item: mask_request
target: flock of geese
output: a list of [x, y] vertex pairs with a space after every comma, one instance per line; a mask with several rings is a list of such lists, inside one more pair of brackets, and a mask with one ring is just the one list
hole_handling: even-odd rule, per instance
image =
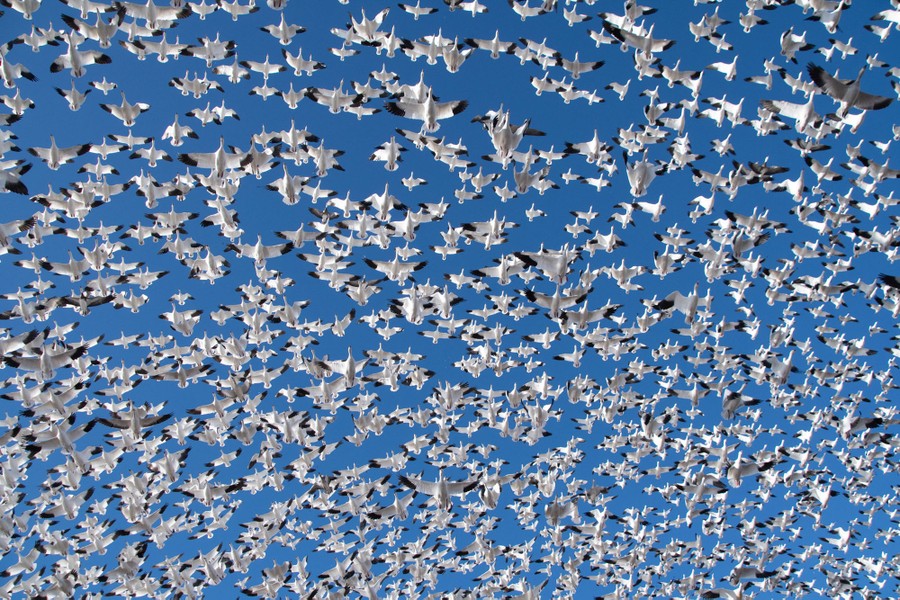
[[195, 1], [0, 0], [0, 203], [2, 398], [0, 433], [0, 598], [258, 596], [268, 598], [702, 597], [897, 597], [900, 593], [897, 358], [900, 293], [897, 168], [889, 166], [898, 143], [900, 5], [897, 1], [771, 0], [622, 3], [590, 0], [416, 0], [415, 4], [339, 0]]

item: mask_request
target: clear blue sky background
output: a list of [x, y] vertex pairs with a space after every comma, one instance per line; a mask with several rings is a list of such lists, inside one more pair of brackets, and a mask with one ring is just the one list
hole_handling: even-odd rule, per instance
[[[395, 392], [370, 380], [339, 395], [345, 407], [333, 413], [303, 396], [288, 402], [280, 390], [318, 385], [318, 377], [289, 367], [267, 390], [254, 383], [249, 396], [266, 393], [254, 411], [241, 410], [213, 444], [190, 438], [183, 447], [164, 432], [179, 419], [211, 420], [188, 412], [212, 401], [230, 369], [207, 356], [208, 372], [187, 387], [148, 378], [123, 396], [137, 405], [163, 403], [171, 418], [142, 432], [152, 450], [129, 449], [111, 472], [89, 472], [72, 488], [53, 484], [69, 459], [59, 450], [26, 462], [28, 437], [48, 427], [54, 416], [32, 417], [17, 400], [7, 401], [2, 467], [20, 487], [4, 491], [4, 520], [17, 518], [4, 542], [0, 568], [10, 569], [36, 547], [42, 552], [33, 571], [8, 575], [5, 590], [54, 589], [53, 575], [77, 570], [81, 593], [117, 594], [116, 568], [127, 547], [140, 547], [143, 557], [131, 578], [164, 593], [186, 591], [171, 572], [180, 570], [197, 592], [226, 597], [262, 584], [273, 564], [306, 562], [307, 578], [295, 571], [278, 596], [342, 591], [318, 575], [370, 545], [372, 584], [380, 596], [472, 590], [474, 596], [515, 594], [547, 582], [542, 594], [697, 596], [705, 590], [738, 587], [728, 580], [740, 563], [777, 574], [746, 580], [757, 597], [792, 595], [838, 593], [837, 575], [884, 598], [897, 595], [894, 445], [895, 292], [880, 286], [869, 298], [859, 290], [894, 268], [895, 249], [860, 251], [867, 232], [895, 232], [896, 210], [889, 201], [873, 219], [860, 207], [896, 190], [896, 180], [886, 179], [868, 197], [852, 183], [847, 147], [878, 163], [896, 162], [892, 141], [898, 106], [869, 112], [856, 133], [846, 129], [821, 141], [831, 147], [812, 156], [843, 176], [801, 196], [747, 184], [732, 198], [719, 191], [709, 214], [691, 215], [710, 186], [694, 184], [691, 167], [713, 174], [754, 160], [788, 168], [775, 182], [804, 175], [808, 188], [817, 185], [812, 171], [787, 141], [798, 137], [789, 118], [786, 129], [761, 137], [755, 129], [688, 115], [683, 134], [698, 157], [689, 168], [669, 167], [639, 200], [666, 206], [658, 222], [637, 208], [627, 228], [612, 219], [632, 199], [619, 137], [649, 125], [643, 113], [653, 95], [673, 119], [692, 93], [661, 78], [637, 78], [632, 51], [622, 52], [618, 43], [596, 46], [590, 34], [604, 29], [600, 11], [622, 12], [620, 3], [576, 3], [524, 21], [504, 2], [477, 17], [430, 0], [437, 12], [416, 20], [393, 3], [291, 0], [282, 12], [265, 6], [235, 21], [221, 9], [202, 20], [192, 14], [167, 31], [166, 40], [194, 44], [203, 37], [235, 41], [238, 60], [284, 62], [281, 45], [260, 28], [284, 19], [307, 28], [284, 48], [327, 65], [311, 75], [272, 74], [267, 84], [279, 90], [349, 88], [384, 68], [409, 85], [423, 78], [441, 101], [466, 100], [469, 106], [432, 135], [467, 147], [468, 173], [497, 174], [478, 199], [459, 202], [453, 192], [473, 187], [394, 130], [418, 130], [422, 123], [384, 111], [387, 97], [368, 102], [381, 112], [359, 119], [304, 99], [292, 110], [280, 98], [251, 95], [260, 73], [233, 85], [198, 58], [141, 61], [123, 48], [121, 30], [106, 50], [111, 63], [90, 66], [79, 79], [49, 66], [67, 47], [13, 45], [3, 59], [36, 75], [1, 92], [31, 98], [35, 106], [3, 131], [17, 136], [3, 160], [26, 159], [33, 167], [22, 178], [31, 195], [74, 188], [92, 177], [77, 170], [98, 160], [91, 152], [54, 171], [27, 152], [28, 148], [95, 144], [129, 130], [99, 105], [142, 102], [151, 105], [131, 129], [177, 160], [152, 167], [126, 150], [105, 161], [119, 171], [107, 181], [123, 184], [142, 171], [165, 183], [188, 168], [176, 159], [182, 152], [213, 152], [221, 140], [246, 151], [253, 134], [305, 127], [337, 151], [342, 169], [316, 178], [314, 165], [287, 163], [289, 172], [358, 202], [387, 188], [406, 207], [446, 201], [446, 215], [418, 227], [415, 239], [353, 248], [346, 272], [372, 281], [381, 277], [364, 259], [388, 260], [406, 246], [419, 252], [414, 283], [444, 286], [460, 298], [452, 317], [507, 332], [492, 349], [526, 365], [472, 376], [457, 365], [481, 344], [454, 337], [434, 343], [422, 334], [435, 329], [432, 315], [419, 325], [393, 317], [398, 333], [386, 339], [361, 319], [385, 310], [413, 285], [386, 281], [364, 307], [309, 273], [315, 266], [296, 255], [317, 252], [312, 242], [266, 263], [295, 282], [282, 295], [257, 280], [252, 259], [237, 257], [217, 226], [201, 227], [214, 194], [198, 185], [182, 199], [167, 197], [149, 209], [134, 187], [89, 211], [84, 226], [121, 225], [125, 248], [112, 257], [168, 273], [145, 290], [124, 282], [114, 290], [148, 296], [137, 314], [105, 303], [82, 316], [60, 305], [44, 323], [5, 320], [9, 335], [76, 323], [66, 342], [106, 335], [86, 352], [93, 362], [73, 403], [89, 402], [73, 416], [75, 426], [109, 417], [113, 399], [96, 393], [109, 386], [98, 363], [140, 366], [155, 354], [141, 343], [122, 348], [105, 343], [121, 335], [173, 336], [163, 347], [246, 334], [247, 326], [234, 317], [219, 325], [210, 315], [242, 300], [238, 285], [262, 285], [274, 304], [308, 301], [299, 321], [330, 323], [356, 311], [345, 335], [312, 331], [303, 356], [338, 359], [376, 349], [416, 353], [430, 377], [421, 389], [402, 384]], [[661, 66], [701, 71], [700, 112], [715, 98], [742, 103], [741, 117], [756, 121], [761, 99], [806, 102], [773, 71], [771, 89], [744, 79], [765, 74], [764, 60], [808, 83], [807, 62], [851, 78], [870, 56], [889, 62], [898, 55], [896, 31], [881, 41], [864, 25], [888, 26], [869, 17], [890, 4], [856, 1], [832, 34], [795, 4], [756, 12], [769, 23], [744, 32], [738, 21], [746, 5], [656, 2], [643, 24], [676, 45], [656, 54]], [[557, 285], [544, 276], [503, 286], [488, 277], [486, 289], [456, 288], [446, 277], [487, 267], [510, 253], [578, 247], [611, 228], [626, 245], [573, 260], [564, 288], [576, 285], [581, 273], [622, 265], [645, 267], [627, 294], [603, 271], [585, 296], [589, 309], [617, 303], [620, 322], [600, 321], [617, 338], [674, 291], [712, 297], [701, 331], [691, 336], [679, 311], [633, 336], [633, 350], [612, 358], [586, 346], [580, 366], [554, 358], [580, 345], [570, 332], [545, 347], [524, 337], [561, 329], [523, 290], [552, 295]], [[602, 103], [535, 93], [531, 77], [574, 81], [563, 69], [475, 50], [457, 72], [355, 43], [356, 55], [341, 60], [331, 52], [350, 18], [373, 17], [382, 7], [390, 9], [380, 28], [410, 41], [438, 33], [451, 39], [543, 40], [564, 58], [606, 62], [573, 83], [603, 98]], [[501, 108], [547, 135], [524, 138], [518, 150], [558, 151], [594, 136], [608, 144], [617, 168], [602, 191], [562, 175], [601, 176], [578, 153], [550, 163], [548, 177], [560, 187], [540, 194], [534, 189], [502, 203], [493, 186], [514, 188], [513, 171], [481, 158], [493, 151], [489, 135], [475, 117]], [[476, 491], [455, 500], [448, 523], [440, 524], [419, 493], [406, 517], [375, 528], [342, 506], [364, 482], [387, 481], [365, 501], [366, 513], [406, 495], [400, 474], [434, 480], [456, 446], [497, 446], [486, 459], [472, 449], [461, 465], [442, 470], [448, 479], [465, 480], [502, 458], [501, 474], [516, 474], [521, 491], [504, 484], [496, 509], [481, 508]], [[584, 376], [597, 383], [582, 402], [563, 391], [551, 405], [556, 414], [537, 443], [511, 439], [488, 426], [461, 431], [482, 418], [488, 389], [508, 393], [545, 374], [556, 388]], [[290, 207], [268, 186], [284, 173], [280, 164], [259, 178], [243, 176], [233, 202], [245, 243], [280, 243], [275, 234], [317, 222], [308, 196]], [[141, 245], [123, 232], [170, 210], [197, 213], [181, 233], [230, 261], [230, 273], [212, 283], [199, 281], [154, 238]], [[766, 215], [786, 228], [749, 253], [760, 257], [763, 271], [751, 273], [724, 247], [724, 273], [709, 280], [698, 254], [729, 213]], [[93, 520], [109, 533], [131, 528], [119, 483], [131, 475], [164, 489], [146, 508], [183, 522], [161, 547], [140, 530], [118, 537], [103, 554], [87, 551], [83, 535]], [[439, 412], [424, 424], [396, 423], [354, 445], [360, 395], [370, 395], [369, 415], [433, 410], [428, 398], [449, 383], [472, 387], [442, 450]], [[243, 548], [250, 524], [284, 502], [292, 504], [278, 537], [248, 556], [246, 573], [224, 559], [225, 577], [217, 585], [197, 567], [200, 555]], [[30, 249], [23, 234], [12, 244], [23, 254], [0, 256], [5, 294], [26, 288], [37, 276], [14, 261], [35, 255], [57, 263], [94, 246], [95, 236], [81, 243], [57, 230]], [[252, 493], [243, 482], [264, 467], [252, 461], [268, 443], [279, 448], [271, 470], [286, 474], [299, 456], [336, 443], [310, 474]], [[62, 15], [79, 18], [78, 9], [47, 1], [29, 21], [11, 7], [0, 18], [1, 43], [47, 26], [67, 30]], [[511, 225], [502, 243], [459, 242], [460, 252], [443, 259], [435, 250], [448, 228], [490, 220], [495, 213]], [[398, 451], [417, 435], [430, 441], [399, 473], [377, 467], [351, 477], [329, 496], [314, 487], [322, 479]], [[234, 489], [211, 508], [233, 512], [224, 529], [203, 534], [209, 508], [180, 491], [203, 474]], [[690, 414], [690, 402], [665, 391], [688, 389], [698, 377], [758, 402], [724, 417], [719, 392], [710, 391]], [[664, 278], [652, 273], [654, 255], [667, 249], [655, 236], [677, 226], [687, 231], [686, 260]], [[242, 368], [279, 367], [292, 357], [284, 345], [299, 332], [268, 320], [273, 336]], [[268, 424], [296, 410], [330, 422], [321, 436], [301, 445]], [[484, 534], [501, 553], [492, 567], [474, 555], [453, 556], [475, 539], [467, 521], [497, 520]], [[179, 309], [203, 311], [191, 335], [178, 334], [163, 319], [178, 291], [193, 296]], [[769, 302], [766, 290], [795, 295], [805, 276], [848, 286], [842, 293]], [[721, 500], [696, 503], [699, 514], [685, 521], [691, 494], [678, 489], [701, 478], [722, 482]], [[474, 314], [503, 292], [536, 309], [527, 317]], [[797, 370], [781, 382], [755, 381], [755, 355], [777, 364], [791, 356]], [[720, 51], [688, 28], [715, 12], [726, 21], [717, 31], [734, 49]], [[172, 79], [205, 75], [223, 87], [195, 100], [169, 85]], [[73, 519], [40, 517], [57, 498], [93, 490]], [[3, 221], [30, 217], [44, 208], [26, 196], [3, 194]], [[116, 430], [98, 421], [75, 447], [113, 451]], [[863, 90], [896, 97], [890, 64], [867, 71]], [[515, 404], [506, 394], [496, 400], [511, 422], [532, 426], [526, 407], [551, 404], [548, 398]], [[186, 112], [223, 102], [241, 117], [203, 126]], [[727, 467], [740, 460], [774, 459], [766, 475], [729, 480]], [[407, 150], [392, 173], [369, 155], [393, 136]], [[94, 88], [76, 113], [54, 88], [86, 90], [104, 78], [118, 87], [107, 95]], [[49, 297], [77, 295], [86, 285], [43, 270]], [[186, 449], [183, 465], [165, 486], [149, 465]], [[677, 131], [658, 125], [665, 138], [646, 147], [648, 161], [666, 163]], [[610, 514], [599, 546], [576, 528], [605, 507]], [[41, 529], [72, 540], [70, 568], [41, 541]], [[790, 61], [781, 54], [781, 36], [790, 28], [813, 46]], [[175, 116], [199, 135], [176, 148], [161, 136]], [[579, 518], [547, 519], [548, 505], [578, 497]], [[395, 571], [388, 554], [418, 541], [426, 550]], [[641, 431], [642, 418], [664, 419], [665, 441], [658, 447]], [[872, 354], [855, 357], [819, 337], [860, 341]], [[848, 196], [844, 211], [856, 221], [814, 228]], [[772, 290], [763, 275], [791, 261], [787, 285]], [[886, 422], [841, 436], [842, 422], [879, 416]], [[5, 366], [6, 394], [12, 393], [33, 374]], [[583, 234], [565, 230], [588, 208], [598, 213]], [[726, 282], [745, 278], [753, 284], [739, 304]], [[824, 56], [832, 41], [853, 42], [856, 54]], [[234, 434], [258, 418], [265, 421], [246, 446]], [[839, 254], [798, 258], [793, 249], [833, 247]], [[737, 58], [734, 81], [707, 66]], [[638, 371], [640, 362], [653, 369], [614, 390], [614, 378]], [[846, 549], [829, 542], [839, 527], [855, 531]], [[241, 449], [231, 466], [207, 468], [208, 461]], [[562, 12], [572, 8], [592, 19], [569, 27]], [[417, 563], [436, 578], [429, 587], [410, 574]], [[824, 116], [838, 107], [820, 92], [814, 106]], [[824, 507], [810, 492], [828, 486], [837, 493]], [[728, 135], [735, 154], [720, 156], [711, 146]], [[429, 182], [410, 191], [400, 181], [412, 173]], [[606, 85], [631, 81], [623, 101]], [[816, 376], [824, 371], [848, 372], [845, 382]], [[777, 328], [791, 331], [790, 343], [772, 342]], [[61, 369], [49, 386], [56, 390], [72, 372]], [[786, 531], [772, 523], [787, 513], [794, 517]], [[77, 220], [63, 218], [52, 227], [78, 228]], [[741, 324], [716, 338], [719, 323]], [[381, 370], [370, 362], [361, 373], [372, 378]], [[831, 276], [839, 258], [852, 268]], [[679, 346], [669, 357], [659, 353], [666, 343]], [[727, 464], [711, 452], [727, 446]], [[532, 504], [536, 519], [527, 527], [527, 504]], [[719, 372], [723, 352], [735, 362]], [[578, 425], [587, 416], [596, 420], [588, 431]], [[630, 575], [622, 557], [637, 557]], [[641, 520], [634, 528], [624, 518], [637, 513]], [[795, 457], [809, 449], [809, 464]], [[657, 477], [644, 471], [671, 468]]]

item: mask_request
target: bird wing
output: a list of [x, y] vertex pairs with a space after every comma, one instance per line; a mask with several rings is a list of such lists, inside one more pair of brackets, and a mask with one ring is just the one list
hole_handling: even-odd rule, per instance
[[762, 100], [761, 105], [767, 110], [774, 113], [783, 115], [787, 117], [795, 120], [801, 117], [805, 111], [805, 105], [786, 101], [774, 100]]
[[641, 41], [641, 38], [628, 31], [621, 28], [607, 21], [605, 21], [603, 25], [605, 30], [622, 43], [626, 43], [630, 45], [639, 45]]
[[425, 115], [424, 106], [422, 103], [401, 101], [387, 102], [386, 107], [387, 111], [394, 115], [417, 119], [424, 119]]
[[91, 144], [82, 144], [73, 146], [61, 148], [58, 149], [61, 159], [66, 160], [71, 160], [88, 152], [91, 148]]
[[215, 165], [214, 153], [202, 152], [198, 153], [187, 153], [179, 155], [179, 160], [183, 163], [189, 166], [193, 166], [201, 168], [213, 168]]
[[402, 484], [424, 494], [431, 496], [437, 494], [438, 486], [436, 482], [425, 481], [413, 476], [400, 476], [399, 479]]
[[263, 247], [263, 257], [268, 259], [269, 258], [274, 258], [283, 255], [287, 253], [291, 250], [291, 244], [287, 243], [279, 244], [270, 245]]
[[808, 73], [815, 84], [822, 89], [829, 95], [840, 100], [844, 95], [851, 82], [845, 82], [834, 77], [822, 68], [811, 63], [808, 66]]
[[856, 101], [855, 106], [861, 109], [868, 110], [878, 110], [886, 107], [892, 102], [892, 98], [870, 94], [861, 91]]
[[896, 289], [900, 289], [900, 278], [887, 274], [883, 273], [879, 275], [879, 279], [883, 284], [887, 285]]
[[478, 485], [478, 480], [471, 480], [473, 481], [468, 481], [447, 483], [447, 487], [448, 491], [451, 495], [461, 495], [471, 490]]
[[461, 113], [468, 107], [468, 101], [464, 100], [460, 100], [458, 101], [454, 101], [439, 103], [436, 104], [436, 119], [445, 119]]
[[675, 44], [675, 40], [665, 39], [651, 39], [651, 52], [661, 52], [669, 48]]
[[683, 295], [678, 291], [674, 291], [663, 300], [657, 303], [655, 307], [658, 310], [667, 310], [671, 308], [681, 311], [685, 310], [687, 307], [689, 298]]

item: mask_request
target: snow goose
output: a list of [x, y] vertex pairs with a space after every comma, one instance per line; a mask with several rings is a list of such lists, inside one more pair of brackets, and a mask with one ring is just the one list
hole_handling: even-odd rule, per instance
[[137, 117], [150, 109], [150, 104], [139, 102], [132, 104], [128, 103], [124, 91], [121, 91], [122, 101], [120, 105], [105, 104], [101, 104], [100, 107], [120, 120], [127, 127], [132, 127]]
[[167, 126], [162, 136], [162, 140], [170, 140], [171, 146], [178, 147], [183, 144], [185, 138], [199, 139], [199, 135], [188, 126], [181, 125], [178, 121], [178, 115], [176, 112], [173, 122]]
[[387, 111], [395, 115], [422, 121], [422, 131], [431, 133], [438, 130], [439, 126], [438, 121], [449, 118], [462, 112], [468, 107], [468, 101], [464, 100], [445, 102], [436, 102], [429, 87], [427, 96], [423, 102], [414, 102], [399, 100], [386, 103]]
[[29, 153], [43, 160], [51, 170], [56, 170], [62, 165], [71, 162], [76, 158], [86, 153], [90, 149], [90, 144], [83, 144], [61, 148], [57, 146], [53, 134], [50, 137], [50, 146], [46, 148], [40, 147], [29, 148]]
[[406, 149], [398, 144], [394, 136], [391, 136], [390, 140], [382, 144], [370, 155], [369, 160], [376, 161], [380, 161], [385, 163], [385, 169], [389, 171], [396, 171], [398, 168], [398, 164], [402, 159], [402, 154]]
[[466, 38], [464, 42], [475, 48], [490, 52], [491, 58], [495, 59], [499, 58], [501, 52], [508, 54], [513, 54], [518, 46], [512, 42], [504, 42], [499, 39], [499, 30], [496, 30], [493, 38], [489, 40], [484, 39]]
[[279, 41], [282, 46], [288, 46], [293, 38], [296, 34], [305, 32], [307, 28], [294, 24], [288, 24], [285, 19], [284, 13], [282, 13], [280, 22], [277, 26], [273, 24], [259, 28], [263, 31], [267, 32]]
[[299, 76], [303, 73], [310, 75], [315, 71], [325, 68], [325, 64], [314, 60], [310, 57], [304, 60], [302, 49], [298, 50], [298, 54], [295, 56], [290, 54], [286, 49], [282, 49], [283, 56], [288, 66], [294, 69], [294, 75]]
[[781, 55], [785, 57], [792, 62], [796, 63], [795, 54], [799, 51], [807, 51], [814, 48], [813, 44], [806, 43], [806, 31], [801, 35], [793, 34], [793, 27], [789, 27], [782, 35], [780, 40], [781, 48]]
[[96, 14], [96, 21], [94, 25], [90, 25], [69, 15], [62, 15], [62, 19], [65, 24], [86, 38], [97, 41], [101, 48], [109, 48], [111, 45], [111, 40], [117, 32], [123, 21], [126, 13], [124, 7], [120, 7], [110, 20], [106, 22], [101, 19], [99, 11]]
[[341, 80], [337, 87], [332, 89], [320, 88], [313, 87], [306, 90], [307, 97], [324, 106], [328, 107], [330, 114], [337, 114], [343, 111], [347, 111], [352, 106], [359, 106], [366, 98], [360, 94], [353, 94], [345, 93], [343, 89], [343, 80]]
[[145, 3], [123, 2], [117, 4], [124, 9], [126, 14], [135, 20], [139, 19], [145, 21], [145, 26], [152, 30], [157, 30], [169, 28], [179, 19], [186, 17], [191, 14], [192, 10], [190, 5], [180, 6], [170, 6], [156, 5], [153, 0], [149, 0]]
[[623, 153], [623, 157], [626, 163], [626, 170], [627, 176], [631, 190], [631, 194], [635, 199], [645, 195], [650, 184], [656, 176], [666, 172], [666, 166], [656, 167], [646, 159], [646, 153], [641, 161], [629, 164], [627, 160], [627, 153]]
[[364, 44], [376, 44], [379, 40], [378, 35], [378, 31], [389, 11], [387, 7], [377, 14], [371, 20], [367, 18], [363, 9], [361, 12], [361, 18], [359, 22], [351, 15], [350, 31], [347, 37], [348, 42], [356, 42]]
[[892, 98], [870, 94], [861, 91], [861, 79], [868, 67], [862, 67], [855, 80], [839, 80], [820, 67], [810, 62], [807, 67], [809, 75], [815, 84], [827, 94], [839, 102], [841, 106], [836, 114], [842, 119], [847, 116], [850, 109], [854, 107], [864, 110], [878, 110], [886, 107], [892, 102]]
[[670, 294], [663, 300], [657, 303], [654, 307], [656, 310], [665, 311], [672, 309], [682, 312], [685, 316], [685, 323], [690, 324], [696, 315], [699, 306], [703, 306], [708, 308], [710, 297], [700, 298], [698, 292], [699, 283], [695, 283], [693, 290], [690, 294], [684, 295], [676, 290]]
[[782, 115], [795, 120], [795, 128], [797, 132], [802, 134], [807, 131], [807, 127], [811, 125], [814, 126], [821, 121], [821, 117], [815, 111], [814, 105], [815, 91], [809, 95], [808, 101], [804, 104], [799, 104], [785, 101], [775, 100], [762, 100], [760, 104], [765, 109], [778, 115]]
[[51, 72], [55, 73], [67, 68], [71, 70], [71, 74], [75, 78], [83, 76], [85, 72], [85, 67], [94, 64], [109, 64], [111, 60], [109, 56], [97, 50], [78, 51], [76, 42], [71, 33], [67, 33], [65, 38], [68, 45], [67, 51], [54, 60], [50, 67]]
[[[40, 346], [37, 350], [39, 355], [32, 357], [21, 357], [7, 356], [4, 360], [10, 366], [32, 372], [39, 383], [53, 379], [57, 369], [70, 367], [74, 360], [86, 354], [87, 346], [66, 347], [54, 341], [52, 344]], [[55, 439], [58, 447], [60, 441], [66, 444], [65, 430], [54, 430], [53, 434], [45, 439], [51, 442]], [[43, 437], [38, 434], [38, 438]]]
[[414, 476], [400, 476], [399, 479], [402, 484], [418, 492], [432, 497], [440, 508], [448, 511], [452, 503], [452, 496], [463, 496], [478, 485], [478, 481], [476, 480], [453, 482], [444, 478], [443, 471], [440, 471], [438, 481], [426, 481]]
[[432, 14], [439, 9], [432, 7], [421, 7], [421, 0], [417, 0], [415, 5], [401, 3], [397, 5], [406, 12], [412, 15], [414, 20], [418, 21], [421, 16]]
[[675, 40], [659, 39], [652, 38], [653, 30], [653, 26], [644, 34], [640, 35], [616, 26], [608, 21], [604, 23], [604, 29], [622, 44], [622, 50], [626, 52], [628, 47], [638, 50], [647, 55], [666, 50], [675, 44]]
[[269, 55], [267, 55], [263, 62], [246, 60], [240, 62], [240, 65], [254, 72], [262, 74], [264, 82], [267, 81], [270, 75], [287, 70], [284, 65], [270, 62]]
[[545, 2], [543, 6], [530, 6], [527, 0], [519, 2], [512, 0], [508, 0], [508, 4], [513, 11], [520, 16], [523, 22], [528, 18], [541, 15], [550, 11], [545, 5], [549, 3]]
[[224, 177], [227, 170], [240, 168], [249, 162], [249, 156], [245, 153], [240, 154], [226, 151], [224, 143], [224, 137], [221, 137], [219, 146], [214, 152], [206, 152], [184, 153], [179, 156], [179, 160], [186, 165], [191, 166], [208, 169], [219, 178]]

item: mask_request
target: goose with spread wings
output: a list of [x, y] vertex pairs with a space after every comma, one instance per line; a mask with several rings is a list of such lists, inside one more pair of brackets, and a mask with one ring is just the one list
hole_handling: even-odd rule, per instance
[[435, 131], [440, 127], [437, 121], [449, 118], [462, 112], [468, 107], [468, 101], [462, 100], [443, 102], [436, 102], [430, 89], [425, 100], [421, 102], [402, 100], [393, 101], [386, 103], [387, 111], [395, 115], [417, 120], [423, 121], [422, 131], [430, 133]]
[[854, 107], [864, 110], [876, 110], [885, 108], [892, 102], [892, 98], [870, 94], [861, 90], [861, 79], [868, 67], [862, 67], [854, 80], [842, 80], [835, 77], [814, 63], [809, 63], [807, 68], [810, 76], [814, 83], [827, 94], [839, 102], [841, 106], [837, 114], [841, 119], [847, 116], [850, 109]]
[[91, 144], [80, 144], [67, 147], [61, 147], [57, 146], [54, 136], [50, 135], [50, 147], [33, 147], [28, 149], [29, 153], [45, 162], [48, 168], [52, 170], [58, 170], [60, 166], [72, 162], [78, 157], [89, 151]]
[[84, 75], [86, 67], [95, 64], [108, 64], [112, 61], [109, 56], [97, 50], [79, 50], [78, 46], [82, 36], [74, 37], [70, 31], [65, 36], [65, 40], [68, 45], [67, 50], [53, 61], [50, 66], [50, 72], [56, 73], [65, 69], [69, 69], [73, 78], [78, 78]]
[[190, 4], [166, 6], [156, 4], [153, 0], [149, 0], [145, 3], [131, 2], [127, 1], [118, 3], [114, 5], [125, 9], [126, 15], [136, 20], [142, 20], [147, 28], [154, 30], [168, 29], [178, 20], [186, 17], [193, 12]]
[[821, 122], [821, 118], [816, 112], [814, 106], [814, 99], [817, 93], [813, 92], [809, 95], [808, 102], [801, 104], [780, 100], [771, 100], [765, 99], [760, 102], [761, 106], [768, 111], [774, 114], [783, 116], [795, 120], [795, 130], [802, 134], [807, 131], [807, 127], [815, 127]]
[[653, 38], [653, 26], [645, 32], [637, 31], [630, 31], [617, 26], [606, 20], [603, 25], [605, 30], [617, 40], [621, 43], [623, 50], [627, 50], [630, 47], [640, 51], [647, 55], [666, 50], [675, 44], [675, 40]]
[[399, 479], [402, 484], [418, 492], [432, 497], [441, 509], [448, 510], [451, 506], [452, 496], [463, 496], [468, 492], [475, 488], [478, 484], [478, 480], [472, 480], [455, 482], [446, 480], [442, 471], [437, 481], [426, 481], [414, 476], [400, 476]]
[[179, 156], [179, 160], [186, 165], [191, 166], [208, 169], [219, 178], [224, 177], [226, 171], [240, 168], [246, 165], [252, 158], [246, 153], [226, 152], [224, 141], [224, 137], [221, 137], [219, 146], [214, 152], [204, 152], [184, 153]]

